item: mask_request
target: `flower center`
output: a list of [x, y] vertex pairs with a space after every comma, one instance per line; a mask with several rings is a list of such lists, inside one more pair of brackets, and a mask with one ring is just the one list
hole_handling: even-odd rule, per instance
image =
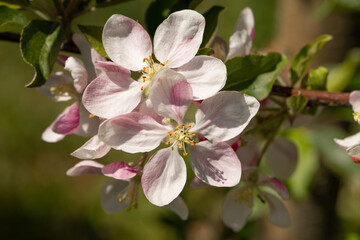
[[240, 204], [244, 202], [249, 208], [252, 208], [253, 206], [252, 197], [253, 199], [253, 190], [251, 186], [247, 186], [234, 193], [237, 198], [236, 201], [237, 202]]
[[194, 139], [196, 136], [196, 134], [189, 131], [193, 127], [194, 123], [189, 123], [191, 124], [182, 124], [177, 126], [173, 131], [169, 131], [168, 134], [168, 140], [165, 145], [171, 145], [173, 151], [175, 145], [178, 149], [184, 150], [183, 155], [186, 156], [188, 155], [185, 144], [188, 144], [193, 147], [196, 143]]
[[56, 99], [62, 97], [76, 97], [77, 95], [77, 93], [72, 83], [61, 83], [56, 87], [49, 88], [51, 93]]
[[141, 82], [145, 84], [141, 86], [141, 91], [148, 89], [148, 87], [151, 81], [152, 77], [166, 65], [166, 63], [155, 63], [151, 56], [147, 57], [149, 58], [144, 58], [143, 61], [147, 66], [140, 70], [138, 71], [143, 74], [139, 80]]
[[358, 111], [356, 112], [353, 113], [354, 120], [360, 124], [360, 111]]

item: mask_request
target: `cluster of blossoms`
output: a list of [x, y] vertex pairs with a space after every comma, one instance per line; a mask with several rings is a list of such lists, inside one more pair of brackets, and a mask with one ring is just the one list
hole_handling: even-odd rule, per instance
[[[239, 136], [259, 110], [260, 104], [255, 98], [236, 91], [220, 91], [226, 83], [226, 67], [223, 61], [238, 56], [244, 56], [249, 54], [254, 34], [254, 18], [250, 9], [246, 8], [241, 14], [227, 48], [222, 39], [215, 38], [211, 45], [214, 50], [214, 56], [196, 55], [202, 42], [206, 19], [200, 14], [191, 10], [184, 10], [173, 13], [159, 25], [154, 35], [153, 44], [149, 35], [139, 23], [125, 16], [117, 14], [112, 16], [105, 24], [103, 32], [103, 45], [111, 61], [107, 61], [88, 44], [83, 36], [74, 34], [74, 41], [82, 53], [85, 63], [74, 57], [58, 59], [65, 61], [64, 66], [71, 73], [71, 77], [62, 72], [53, 73], [45, 86], [39, 90], [56, 101], [77, 100], [60, 115], [43, 134], [43, 140], [55, 143], [71, 133], [91, 138], [71, 155], [83, 160], [67, 171], [69, 177], [85, 174], [97, 174], [112, 178], [101, 190], [102, 207], [106, 213], [112, 213], [128, 207], [136, 207], [138, 189], [140, 184], [145, 195], [152, 204], [166, 207], [178, 214], [182, 219], [187, 219], [188, 211], [184, 202], [179, 195], [183, 189], [187, 179], [187, 173], [185, 161], [189, 160], [197, 181], [207, 185], [219, 187], [232, 187], [239, 184], [242, 173], [244, 182], [241, 186], [230, 191], [224, 202], [223, 221], [235, 230], [241, 229], [251, 211], [254, 190], [257, 189], [262, 198], [267, 201], [272, 209], [280, 209], [280, 215], [275, 211], [269, 218], [282, 227], [288, 225], [289, 218], [285, 209], [280, 200], [268, 192], [261, 189], [261, 186], [270, 186], [285, 200], [289, 198], [286, 188], [279, 180], [263, 175], [254, 175], [255, 166], [241, 164], [242, 154], [236, 153], [235, 149]], [[144, 153], [139, 160], [131, 163], [120, 161], [104, 165], [93, 160], [104, 157], [111, 149], [121, 150], [128, 153]], [[156, 149], [155, 153], [147, 159], [148, 153]], [[196, 109], [195, 113], [189, 109]]]

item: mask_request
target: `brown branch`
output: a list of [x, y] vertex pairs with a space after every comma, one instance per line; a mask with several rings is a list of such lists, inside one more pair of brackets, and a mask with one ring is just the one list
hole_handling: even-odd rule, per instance
[[336, 106], [350, 106], [349, 101], [349, 93], [345, 93], [331, 92], [316, 90], [300, 89], [287, 87], [277, 86], [279, 85], [274, 85], [270, 94], [276, 96], [287, 97], [301, 95], [308, 98], [311, 102], [314, 102], [319, 105]]
[[[5, 32], [4, 33], [0, 33], [0, 40], [2, 40], [19, 43], [20, 41], [20, 35], [15, 33]], [[78, 48], [76, 46], [72, 41], [64, 43], [63, 42], [61, 49], [59, 50], [72, 53], [77, 53], [79, 54], [80, 52]]]

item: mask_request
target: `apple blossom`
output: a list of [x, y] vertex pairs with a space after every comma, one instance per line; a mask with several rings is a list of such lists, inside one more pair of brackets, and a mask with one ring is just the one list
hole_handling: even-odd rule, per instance
[[[150, 98], [155, 111], [164, 117], [162, 124], [142, 112], [134, 112], [116, 117], [105, 121], [99, 128], [99, 138], [113, 148], [131, 153], [151, 151], [156, 148], [164, 141], [169, 147], [158, 151], [150, 159], [145, 166], [142, 178], [142, 185], [146, 196], [153, 204], [161, 206], [168, 204], [179, 195], [186, 181], [186, 168], [179, 151], [185, 156], [189, 155], [186, 149], [190, 148], [191, 166], [196, 176], [209, 185], [218, 186], [234, 186], [239, 182], [241, 174], [241, 167], [240, 162], [232, 148], [224, 142], [239, 135], [258, 111], [259, 103], [255, 98], [247, 96], [235, 91], [223, 92], [218, 93], [214, 96], [204, 100], [195, 114], [196, 123], [183, 121], [192, 99], [192, 89], [184, 76], [170, 69], [165, 69], [154, 76], [153, 82], [155, 86], [151, 89]], [[197, 134], [201, 134], [208, 140], [196, 143]]]
[[[143, 97], [148, 97], [152, 86], [151, 82], [156, 73], [165, 68], [173, 68], [184, 76], [191, 86], [194, 100], [204, 99], [213, 96], [225, 85], [226, 77], [226, 68], [221, 60], [208, 56], [195, 56], [201, 43], [205, 25], [205, 18], [194, 10], [182, 10], [171, 14], [157, 28], [154, 38], [154, 54], [159, 63], [152, 58], [152, 43], [149, 35], [138, 22], [120, 14], [116, 14], [109, 18], [104, 27], [103, 34], [103, 42], [105, 50], [114, 63], [106, 62], [99, 63], [106, 69], [103, 74], [97, 77], [87, 88], [84, 93], [83, 100], [84, 105], [92, 114], [104, 118], [109, 118], [128, 113], [137, 107]], [[131, 78], [131, 71], [138, 71], [142, 74], [137, 81]]]
[[[45, 95], [58, 102], [63, 101], [67, 101], [73, 99], [79, 100], [83, 91], [90, 80], [96, 77], [95, 71], [92, 61], [99, 59], [103, 59], [103, 57], [90, 47], [90, 45], [82, 35], [76, 34], [72, 37], [84, 56], [85, 64], [79, 59], [75, 57], [69, 57], [65, 62], [65, 69], [71, 72], [71, 77], [63, 72], [56, 72], [51, 74], [46, 84], [37, 89]], [[89, 118], [90, 113], [85, 108], [80, 101], [76, 101], [70, 106], [66, 108], [50, 126], [46, 129], [42, 135], [42, 140], [49, 142], [56, 142], [62, 140], [66, 135], [74, 133], [74, 134], [86, 137], [90, 136], [94, 136], [97, 132], [100, 121], [98, 118]]]
[[[335, 142], [341, 147], [345, 149], [347, 153], [351, 156], [352, 160], [356, 163], [360, 163], [360, 132], [348, 137], [347, 137], [343, 139], [334, 139]], [[352, 91], [350, 94], [349, 98], [349, 102], [351, 105], [353, 110], [353, 114], [354, 120], [360, 124], [360, 91]]]
[[[103, 164], [90, 160], [85, 160], [78, 163], [73, 167], [67, 171], [67, 175], [72, 176], [77, 176], [87, 174], [96, 174], [113, 178], [102, 186], [101, 191], [101, 205], [103, 209], [108, 215], [122, 210], [126, 208], [130, 209], [137, 207], [137, 197], [140, 180], [141, 170], [137, 168], [132, 167], [128, 164], [120, 161], [111, 163], [104, 166]], [[165, 207], [177, 214], [182, 220], [186, 220], [188, 216], [188, 210], [183, 200], [179, 197]], [[140, 167], [142, 162], [145, 159], [140, 159], [138, 163], [135, 163], [136, 167]]]

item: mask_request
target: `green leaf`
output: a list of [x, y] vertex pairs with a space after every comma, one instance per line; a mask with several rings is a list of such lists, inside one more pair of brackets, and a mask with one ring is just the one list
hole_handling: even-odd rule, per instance
[[295, 57], [292, 63], [291, 68], [291, 76], [292, 86], [294, 86], [307, 69], [309, 65], [315, 56], [320, 50], [326, 42], [330, 41], [333, 38], [329, 35], [322, 35], [314, 41], [304, 46]]
[[326, 88], [326, 82], [329, 71], [324, 67], [320, 67], [315, 70], [310, 70], [308, 79], [309, 85], [308, 84], [308, 89], [317, 90], [325, 90]]
[[282, 61], [282, 55], [278, 53], [269, 53], [266, 55], [251, 55], [243, 57], [236, 57], [229, 60], [225, 62], [227, 69], [227, 82], [224, 89], [229, 90], [243, 90], [249, 87], [256, 79], [260, 74], [271, 72], [275, 70], [278, 64], [278, 63]]
[[81, 31], [89, 42], [92, 47], [93, 48], [101, 54], [106, 57], [109, 58], [103, 46], [102, 41], [102, 35], [103, 27], [97, 26], [92, 26], [78, 25], [79, 30]]
[[146, 24], [148, 31], [151, 36], [154, 36], [154, 34], [158, 26], [164, 19], [168, 17], [172, 10], [172, 6], [175, 4], [176, 0], [154, 0], [149, 6], [146, 12], [145, 19]]
[[14, 6], [14, 5], [21, 6], [28, 6], [30, 5], [29, 0], [1, 0], [0, 3], [4, 3]]
[[203, 55], [210, 55], [214, 54], [214, 50], [210, 48], [200, 48], [197, 53], [196, 56]]
[[275, 81], [286, 65], [288, 59], [283, 55], [281, 55], [281, 61], [278, 62], [275, 69], [273, 71], [264, 73], [259, 75], [256, 78], [250, 85], [242, 91], [244, 93], [253, 96], [259, 100], [260, 101], [266, 98], [269, 94]]
[[308, 102], [308, 99], [302, 95], [298, 95], [296, 96], [292, 96], [288, 98], [287, 97], [286, 103], [289, 109], [291, 114], [302, 111], [306, 106]]
[[15, 30], [19, 30], [20, 29], [25, 25], [27, 21], [24, 15], [18, 11], [8, 7], [4, 6], [0, 6], [0, 32]]
[[109, 7], [114, 5], [119, 4], [130, 1], [133, 1], [131, 0], [96, 0], [96, 8], [100, 8]]
[[213, 6], [212, 8], [207, 11], [204, 15], [206, 23], [202, 42], [201, 47], [204, 47], [208, 45], [208, 44], [211, 40], [216, 30], [218, 22], [218, 17], [220, 13], [224, 10], [224, 7], [220, 6]]
[[50, 74], [53, 66], [57, 57], [63, 38], [63, 33], [59, 24], [52, 22], [41, 20], [32, 20], [23, 30], [22, 35], [20, 41], [20, 46], [22, 55], [25, 61], [34, 67], [35, 71], [36, 71], [33, 80], [26, 87], [37, 87], [43, 85], [46, 81]]

